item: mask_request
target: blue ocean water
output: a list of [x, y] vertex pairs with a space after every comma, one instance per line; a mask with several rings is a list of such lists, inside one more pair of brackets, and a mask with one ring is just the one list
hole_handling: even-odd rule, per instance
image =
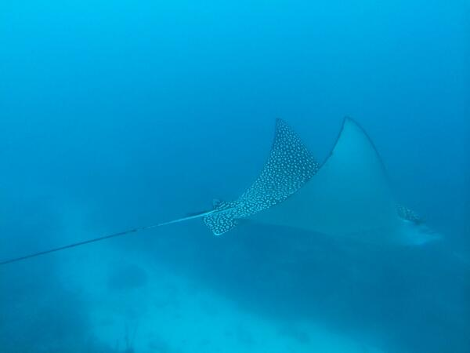
[[[0, 352], [182, 352], [320, 352], [470, 353], [470, 185], [468, 137], [470, 108], [469, 61], [469, 5], [467, 1], [263, 1], [214, 2], [177, 1], [24, 1], [0, 1], [0, 260], [210, 209], [214, 198], [233, 200], [253, 181], [264, 162], [270, 146], [276, 117], [283, 118], [299, 133], [320, 161], [328, 155], [345, 116], [352, 116], [366, 129], [381, 155], [399, 200], [424, 217], [446, 240], [417, 248], [371, 248], [311, 234], [246, 224], [217, 239], [197, 220], [0, 267]], [[348, 348], [334, 346], [343, 339], [355, 342]]]

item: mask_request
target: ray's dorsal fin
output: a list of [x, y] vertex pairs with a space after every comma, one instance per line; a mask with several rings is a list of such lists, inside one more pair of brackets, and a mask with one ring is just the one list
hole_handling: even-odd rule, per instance
[[224, 201], [214, 198], [216, 199], [213, 199], [212, 203], [213, 209], [215, 209], [224, 202]]
[[214, 212], [204, 217], [204, 222], [215, 235], [220, 235], [229, 231], [237, 225], [237, 220], [249, 217], [281, 202], [299, 190], [318, 170], [318, 165], [309, 150], [303, 143], [298, 135], [281, 119], [277, 119], [273, 144], [267, 160], [258, 177], [250, 187], [235, 201], [214, 203]]

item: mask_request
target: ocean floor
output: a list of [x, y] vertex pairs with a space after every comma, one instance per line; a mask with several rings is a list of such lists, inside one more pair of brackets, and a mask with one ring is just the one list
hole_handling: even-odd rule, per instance
[[94, 339], [102, 345], [111, 348], [113, 352], [140, 353], [194, 353], [199, 352], [242, 353], [310, 353], [314, 352], [327, 353], [384, 353], [361, 342], [357, 342], [309, 322], [280, 321], [262, 317], [241, 309], [234, 300], [229, 300], [201, 284], [185, 277], [174, 274], [167, 269], [154, 264], [149, 264], [138, 258], [119, 261], [119, 253], [104, 252], [99, 249], [100, 257], [90, 257], [94, 269], [93, 273], [73, 272], [73, 264], [65, 271], [72, 290], [78, 290], [87, 300]]

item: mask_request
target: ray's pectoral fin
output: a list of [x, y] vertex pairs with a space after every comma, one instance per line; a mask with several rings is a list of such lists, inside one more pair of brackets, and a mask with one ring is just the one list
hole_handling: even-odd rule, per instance
[[281, 119], [277, 119], [274, 140], [269, 156], [260, 174], [253, 184], [235, 201], [226, 202], [218, 200], [213, 201], [214, 211], [203, 218], [205, 223], [216, 236], [227, 232], [236, 226], [240, 219], [244, 219], [271, 207], [281, 202], [299, 190], [318, 170], [318, 166], [310, 152], [295, 132]]
[[395, 204], [383, 166], [382, 162], [371, 140], [362, 128], [353, 119], [345, 118], [340, 133], [329, 155], [316, 174], [298, 192], [281, 204], [257, 215], [253, 218], [262, 223], [285, 226], [309, 231], [337, 236], [359, 237], [363, 239], [365, 234], [371, 234], [384, 228], [393, 228], [397, 220]]

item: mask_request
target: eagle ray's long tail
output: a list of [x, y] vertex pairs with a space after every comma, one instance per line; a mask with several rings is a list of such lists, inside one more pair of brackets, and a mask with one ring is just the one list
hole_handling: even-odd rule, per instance
[[178, 223], [205, 217], [219, 211], [217, 210], [212, 210], [189, 216], [169, 221], [146, 226], [131, 229], [86, 240], [69, 244], [62, 246], [49, 249], [17, 257], [11, 258], [6, 260], [0, 261], [0, 266], [44, 255], [89, 244], [129, 234], [147, 230], [176, 223]]

